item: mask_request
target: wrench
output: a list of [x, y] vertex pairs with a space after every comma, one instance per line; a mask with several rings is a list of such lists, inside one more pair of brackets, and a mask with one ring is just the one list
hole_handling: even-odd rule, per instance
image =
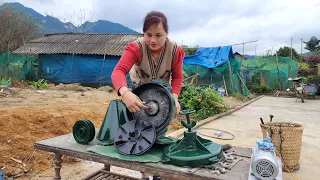
[[220, 171], [216, 170], [212, 170], [211, 173], [214, 174], [220, 175]]
[[243, 160], [243, 158], [238, 158], [240, 159], [236, 159], [231, 163], [227, 163], [229, 162], [223, 163], [219, 162], [219, 164], [220, 166], [229, 170], [231, 170], [232, 167], [241, 160]]
[[216, 167], [215, 170], [217, 170], [221, 173], [224, 174], [229, 170], [224, 169], [226, 168], [220, 167]]

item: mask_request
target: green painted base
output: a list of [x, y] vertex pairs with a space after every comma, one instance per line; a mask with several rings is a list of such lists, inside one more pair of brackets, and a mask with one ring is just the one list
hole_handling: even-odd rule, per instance
[[219, 145], [209, 140], [204, 139], [198, 136], [194, 130], [190, 132], [186, 131], [184, 133], [184, 138], [178, 141], [174, 144], [167, 146], [164, 151], [164, 162], [179, 166], [185, 166], [194, 167], [204, 165], [212, 164], [217, 162], [223, 157], [223, 153], [221, 145]]

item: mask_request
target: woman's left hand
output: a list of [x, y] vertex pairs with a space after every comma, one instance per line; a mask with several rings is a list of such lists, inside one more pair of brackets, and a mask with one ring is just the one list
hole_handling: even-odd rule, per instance
[[176, 109], [176, 113], [178, 116], [181, 109], [180, 105], [178, 101], [179, 100], [175, 100]]
[[179, 113], [181, 109], [180, 103], [178, 101], [178, 95], [174, 94], [173, 95], [175, 101], [176, 111], [176, 116], [180, 114]]

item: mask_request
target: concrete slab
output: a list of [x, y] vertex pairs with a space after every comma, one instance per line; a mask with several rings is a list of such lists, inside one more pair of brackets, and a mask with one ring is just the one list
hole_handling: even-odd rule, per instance
[[[257, 140], [262, 139], [262, 132], [260, 128], [260, 116], [266, 121], [269, 121], [269, 114], [273, 114], [275, 116], [273, 121], [288, 121], [303, 124], [304, 130], [302, 140], [303, 141], [301, 150], [300, 163], [300, 169], [292, 173], [300, 179], [318, 179], [320, 176], [320, 158], [319, 154], [320, 144], [320, 100], [307, 100], [303, 103], [292, 98], [264, 97], [231, 114], [218, 119], [197, 129], [201, 134], [213, 136], [216, 131], [201, 129], [202, 128], [212, 128], [224, 130], [230, 132], [236, 136], [233, 140], [219, 140], [200, 135], [217, 143], [225, 144], [229, 143], [235, 146], [250, 147], [254, 147]], [[287, 173], [283, 173], [283, 179], [295, 179]], [[225, 134], [219, 137], [230, 138], [230, 135]]]

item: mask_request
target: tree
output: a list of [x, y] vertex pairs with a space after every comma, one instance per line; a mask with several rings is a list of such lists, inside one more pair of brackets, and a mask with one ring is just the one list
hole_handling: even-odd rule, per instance
[[0, 45], [0, 54], [1, 54], [7, 51], [13, 51], [21, 46], [26, 42], [41, 36], [42, 34], [42, 30], [39, 25], [39, 22], [38, 22], [30, 16], [11, 7], [6, 5], [3, 5], [0, 9]]
[[[286, 46], [282, 47], [278, 50], [277, 54], [278, 53], [277, 55], [283, 57], [291, 57], [291, 48]], [[299, 60], [300, 56], [299, 55], [293, 47], [292, 50], [292, 58], [298, 60]]]
[[273, 56], [271, 54], [271, 50], [267, 50], [266, 53], [267, 54], [262, 57], [268, 57]]
[[305, 49], [306, 49], [312, 52], [319, 51], [320, 51], [320, 44], [319, 46], [320, 41], [320, 40], [319, 40], [314, 36], [312, 36], [310, 40], [307, 42], [303, 41], [306, 45]]
[[92, 12], [88, 12], [87, 9], [80, 9], [79, 12], [75, 12], [64, 17], [56, 17], [53, 15], [49, 15], [46, 13], [48, 17], [52, 19], [55, 22], [62, 27], [67, 29], [68, 32], [79, 33], [85, 33], [89, 31], [93, 27], [94, 23], [91, 22], [93, 22], [95, 18], [94, 19], [95, 14], [91, 11]]
[[182, 45], [182, 49], [184, 50], [186, 56], [187, 55], [195, 55], [196, 51], [199, 47], [199, 45], [197, 45], [193, 47], [189, 47], [186, 45]]

